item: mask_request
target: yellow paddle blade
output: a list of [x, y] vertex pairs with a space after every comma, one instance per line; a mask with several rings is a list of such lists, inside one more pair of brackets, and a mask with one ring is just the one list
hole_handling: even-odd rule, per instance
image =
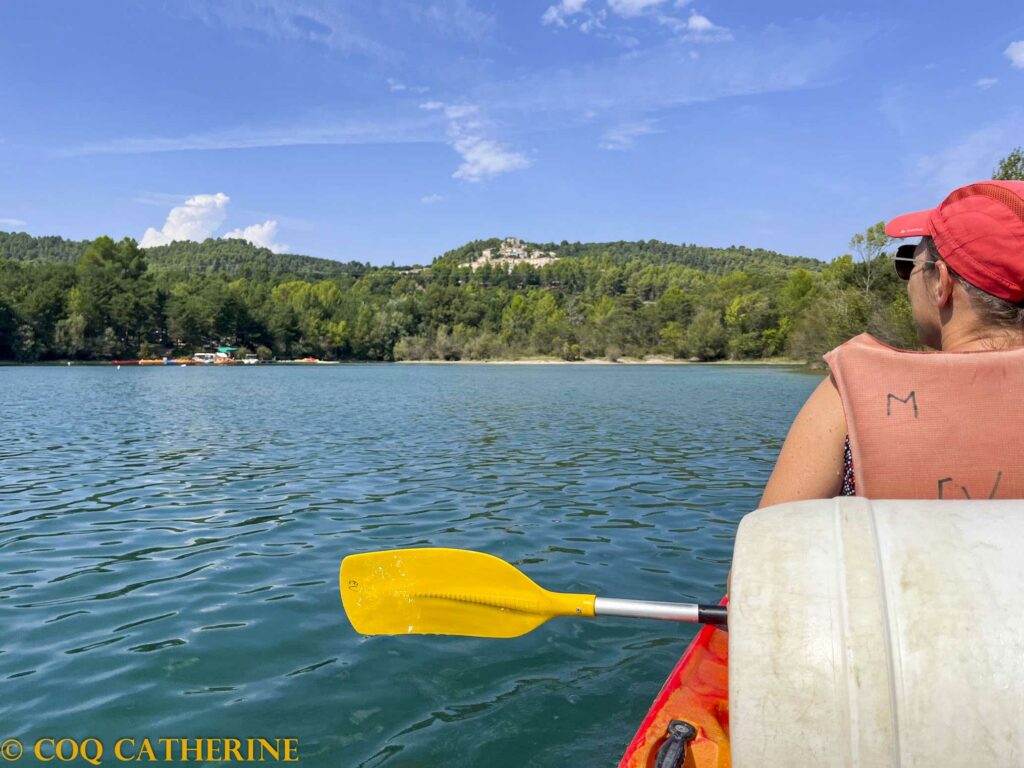
[[340, 570], [340, 590], [346, 613], [356, 631], [365, 635], [390, 634], [436, 634], [507, 638], [522, 636], [554, 616], [573, 615], [590, 617], [594, 615], [594, 595], [552, 593], [541, 587], [511, 565], [496, 557], [479, 552], [439, 548], [418, 548], [358, 554], [344, 558]]

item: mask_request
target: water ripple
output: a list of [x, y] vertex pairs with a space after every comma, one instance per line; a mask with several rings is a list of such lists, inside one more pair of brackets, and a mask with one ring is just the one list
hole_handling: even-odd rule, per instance
[[506, 641], [439, 637], [359, 638], [345, 620], [337, 593], [337, 562], [347, 553], [395, 547], [446, 546], [486, 550], [505, 558], [551, 589], [660, 600], [711, 600], [723, 590], [736, 523], [756, 503], [790, 421], [818, 379], [778, 368], [414, 366], [355, 365], [316, 369], [0, 368], [0, 408], [7, 428], [0, 452], [0, 551], [3, 559], [0, 721], [11, 735], [83, 732], [102, 738], [167, 734], [295, 737], [305, 766], [455, 765], [546, 766], [615, 760], [693, 628], [623, 620], [551, 622], [528, 636]]

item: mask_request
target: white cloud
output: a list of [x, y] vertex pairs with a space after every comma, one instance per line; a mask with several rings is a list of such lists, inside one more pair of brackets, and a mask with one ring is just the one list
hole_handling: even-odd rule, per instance
[[606, 15], [603, 10], [596, 13], [598, 14], [591, 15], [579, 24], [579, 30], [584, 33], [588, 34], [596, 30], [601, 30], [605, 28], [603, 23]]
[[404, 91], [408, 88], [405, 84], [399, 81], [394, 78], [387, 78], [386, 82], [388, 86], [390, 92], [399, 92]]
[[656, 20], [664, 26], [671, 27], [684, 41], [693, 42], [723, 42], [733, 40], [732, 34], [727, 28], [716, 25], [707, 17], [692, 9], [690, 15], [685, 21], [673, 16], [659, 15]]
[[[509, 149], [487, 136], [489, 127], [478, 106], [471, 104], [448, 104], [438, 101], [429, 101], [419, 105], [421, 109], [441, 112], [448, 121], [449, 144], [461, 155], [463, 161], [453, 174], [453, 177], [476, 183], [486, 177], [524, 168], [531, 164], [527, 155]], [[420, 199], [424, 203], [439, 202], [432, 197]]]
[[277, 234], [278, 221], [268, 220], [261, 224], [255, 224], [228, 232], [223, 235], [221, 239], [240, 239], [245, 240], [256, 246], [266, 248], [275, 253], [282, 253], [287, 251], [289, 247], [285, 244], [274, 242]]
[[633, 148], [638, 137], [662, 132], [657, 128], [655, 120], [645, 120], [620, 124], [606, 131], [599, 145], [602, 149], [613, 150], [625, 150]]
[[145, 231], [140, 245], [143, 249], [167, 244], [176, 241], [188, 240], [199, 242], [211, 236], [215, 230], [219, 228], [226, 218], [226, 207], [231, 198], [223, 193], [199, 194], [187, 199], [183, 205], [172, 208], [161, 230], [150, 227]]
[[659, 5], [665, 0], [608, 0], [608, 5], [611, 10], [617, 14], [624, 17], [630, 17], [639, 16], [649, 9]]
[[[227, 208], [230, 198], [224, 193], [193, 195], [182, 205], [172, 208], [161, 231], [151, 227], [147, 229], [140, 244], [141, 248], [149, 248], [168, 244], [175, 241], [189, 241], [200, 242], [213, 236], [227, 218]], [[288, 245], [275, 242], [278, 224], [277, 220], [268, 220], [261, 224], [256, 224], [232, 230], [223, 235], [222, 239], [243, 239], [254, 245], [267, 248], [276, 253], [287, 252]]]
[[587, 0], [562, 0], [556, 5], [549, 6], [544, 13], [541, 18], [542, 23], [546, 25], [554, 25], [565, 27], [565, 19], [569, 18], [583, 11], [586, 4]]
[[26, 221], [16, 218], [0, 218], [0, 226], [11, 227], [19, 227], [24, 226], [28, 223]]
[[476, 136], [465, 136], [455, 140], [452, 145], [464, 160], [452, 176], [475, 183], [487, 177], [528, 167], [530, 163], [529, 159], [523, 154], [506, 149], [496, 142]]
[[458, 104], [456, 105], [446, 105], [444, 108], [444, 115], [450, 120], [461, 120], [472, 115], [478, 114], [479, 108], [473, 105]]
[[980, 78], [975, 83], [976, 87], [981, 89], [986, 90], [998, 83], [998, 79], [994, 78]]
[[433, 204], [442, 202], [445, 198], [439, 194], [434, 193], [432, 194], [426, 195], [420, 198], [420, 202], [423, 204]]
[[420, 107], [442, 111], [448, 122], [449, 144], [462, 156], [462, 162], [453, 174], [453, 177], [476, 183], [484, 178], [528, 167], [531, 161], [524, 154], [511, 150], [487, 136], [489, 127], [478, 106], [470, 104], [445, 104], [441, 102], [431, 102]]
[[701, 15], [695, 11], [693, 11], [687, 21], [687, 28], [693, 32], [707, 32], [717, 27], [706, 17]]
[[1024, 40], [1012, 42], [1005, 50], [1004, 53], [1010, 60], [1013, 67], [1024, 69]]

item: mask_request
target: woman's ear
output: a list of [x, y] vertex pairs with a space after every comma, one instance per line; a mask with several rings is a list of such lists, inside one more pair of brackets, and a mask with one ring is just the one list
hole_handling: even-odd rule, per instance
[[941, 308], [948, 304], [952, 296], [956, 281], [950, 273], [948, 268], [944, 261], [940, 259], [935, 262], [936, 279], [933, 287], [935, 303], [937, 307]]

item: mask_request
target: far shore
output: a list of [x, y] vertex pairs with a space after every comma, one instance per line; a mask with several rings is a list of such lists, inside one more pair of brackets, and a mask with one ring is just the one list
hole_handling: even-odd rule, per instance
[[[550, 357], [468, 360], [407, 360], [393, 361], [394, 364], [409, 365], [568, 365], [572, 366], [593, 365], [613, 366], [618, 365], [661, 365], [684, 366], [688, 365], [745, 366], [808, 366], [807, 361], [780, 357], [757, 359], [701, 361], [652, 356], [644, 359], [625, 357], [614, 360], [603, 358], [588, 358], [572, 361]], [[2, 360], [0, 367], [43, 366], [110, 366], [115, 361], [97, 360], [54, 360], [25, 362]], [[329, 364], [389, 364], [385, 361], [357, 360], [323, 361]], [[266, 361], [262, 365], [296, 365], [290, 361]], [[194, 366], [200, 368], [218, 366]]]
[[589, 358], [573, 361], [556, 358], [528, 358], [473, 360], [408, 360], [396, 361], [397, 363], [418, 365], [425, 364], [454, 365], [481, 364], [496, 365], [669, 365], [756, 365], [805, 366], [807, 361], [784, 358], [772, 358], [745, 360], [721, 360], [713, 361], [685, 360], [673, 358], [652, 356], [643, 359], [623, 357], [613, 361], [606, 358]]

